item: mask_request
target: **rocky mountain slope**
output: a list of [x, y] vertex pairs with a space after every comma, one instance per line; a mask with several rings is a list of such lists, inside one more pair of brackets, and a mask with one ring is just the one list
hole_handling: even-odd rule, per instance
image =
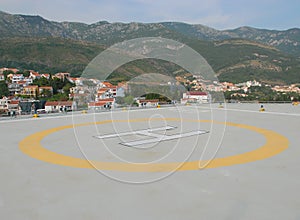
[[43, 37], [47, 36], [69, 38], [79, 40], [85, 40], [105, 44], [111, 44], [123, 39], [127, 39], [146, 36], [159, 36], [172, 37], [178, 39], [183, 35], [190, 38], [194, 38], [211, 41], [230, 39], [240, 38], [260, 42], [275, 47], [280, 50], [289, 54], [295, 55], [300, 57], [300, 28], [295, 28], [283, 31], [260, 29], [249, 27], [242, 27], [232, 30], [218, 30], [202, 25], [194, 25], [176, 22], [150, 23], [145, 24], [141, 23], [110, 23], [103, 21], [89, 25], [88, 24], [71, 22], [54, 22], [46, 20], [39, 16], [15, 15], [9, 14], [4, 12], [0, 12], [0, 26], [1, 36], [22, 36]]
[[[298, 57], [300, 53], [300, 29], [295, 29], [280, 31], [264, 30], [247, 27], [243, 27], [233, 30], [220, 31], [201, 25], [192, 25], [174, 22], [167, 22], [151, 24], [135, 23], [109, 23], [104, 21], [89, 25], [84, 23], [64, 22], [51, 22], [39, 16], [16, 15], [0, 12], [0, 65], [31, 69], [50, 72], [61, 71], [69, 71], [76, 75], [80, 74], [89, 61], [104, 49], [113, 43], [138, 37], [153, 37], [158, 36], [177, 40], [188, 45], [200, 53], [214, 69], [220, 80], [239, 82], [246, 80], [254, 79], [271, 83], [291, 83], [300, 82], [300, 61]], [[116, 71], [115, 76], [119, 81], [126, 79], [146, 71], [178, 72], [179, 67], [159, 61], [134, 62]]]

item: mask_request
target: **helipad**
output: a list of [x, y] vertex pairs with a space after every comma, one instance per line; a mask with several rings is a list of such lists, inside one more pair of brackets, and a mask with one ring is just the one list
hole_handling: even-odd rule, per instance
[[298, 187], [300, 183], [300, 177], [297, 173], [300, 165], [299, 135], [300, 107], [289, 104], [265, 104], [266, 112], [259, 112], [259, 104], [229, 104], [226, 109], [218, 109], [218, 105], [188, 106], [168, 108], [67, 115], [54, 117], [44, 116], [37, 119], [0, 120], [0, 130], [1, 134], [0, 161], [1, 186], [0, 193], [0, 219], [6, 219], [273, 219], [300, 219]]

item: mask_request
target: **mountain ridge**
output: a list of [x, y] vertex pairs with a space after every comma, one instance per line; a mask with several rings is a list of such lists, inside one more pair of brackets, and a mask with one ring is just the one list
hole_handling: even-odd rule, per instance
[[[291, 46], [290, 39], [293, 35], [296, 43], [299, 38], [295, 37], [300, 29], [291, 29], [287, 31], [291, 34], [290, 38], [285, 36], [286, 32], [281, 32], [269, 30], [265, 31], [249, 27], [241, 27], [233, 30], [221, 31], [202, 25], [193, 25], [177, 22], [145, 23], [132, 22], [128, 23], [110, 23], [106, 21], [101, 21], [91, 24], [86, 24], [78, 22], [55, 22], [46, 20], [40, 16], [16, 15], [0, 12], [0, 40], [0, 65], [25, 68], [35, 68], [39, 71], [68, 71], [76, 75], [80, 74], [91, 59], [106, 48], [117, 42], [139, 37], [163, 37], [179, 41], [191, 47], [203, 56], [208, 62], [222, 81], [240, 82], [253, 79], [279, 83], [300, 83], [300, 64], [297, 45]], [[160, 70], [159, 65], [163, 64], [163, 69], [167, 72], [169, 66], [159, 62], [150, 61], [145, 63], [133, 63], [136, 67], [128, 66], [117, 71], [116, 76], [120, 81], [141, 73], [142, 67], [154, 71]], [[264, 34], [259, 37], [266, 40], [272, 34], [273, 40], [268, 44], [250, 38], [257, 38], [259, 33]], [[280, 44], [275, 44], [273, 39], [282, 40]], [[287, 53], [288, 47], [292, 47], [292, 53]], [[236, 37], [246, 33], [246, 38]], [[171, 73], [176, 68], [169, 65]], [[286, 49], [280, 48], [284, 44]], [[285, 41], [290, 43], [285, 45]], [[119, 74], [124, 73], [124, 77]], [[45, 51], [49, 52], [48, 56]]]
[[[15, 36], [34, 36], [32, 37], [47, 36], [69, 38], [77, 40], [86, 40], [98, 43], [111, 45], [116, 42], [114, 35], [118, 34], [121, 39], [131, 38], [143, 36], [153, 36], [161, 34], [166, 35], [183, 35], [187, 37], [210, 41], [216, 41], [239, 38], [256, 41], [275, 47], [284, 52], [295, 56], [300, 57], [300, 28], [292, 28], [285, 30], [274, 30], [262, 29], [246, 26], [239, 27], [234, 29], [223, 30], [219, 30], [200, 24], [190, 24], [179, 22], [165, 22], [151, 23], [133, 22], [127, 23], [117, 22], [111, 23], [107, 21], [100, 21], [95, 23], [89, 24], [78, 22], [63, 22], [49, 21], [38, 15], [23, 15], [11, 14], [0, 11], [0, 29], [2, 37]], [[138, 30], [143, 34], [137, 35], [132, 32]], [[4, 28], [10, 23], [10, 29]]]

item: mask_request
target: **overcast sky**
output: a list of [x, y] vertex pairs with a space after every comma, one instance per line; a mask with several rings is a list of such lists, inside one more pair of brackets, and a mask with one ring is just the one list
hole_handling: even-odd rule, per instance
[[177, 21], [195, 24], [203, 24], [218, 29], [229, 29], [241, 26], [250, 26], [258, 28], [275, 29], [282, 30], [296, 27], [300, 28], [300, 0], [201, 0], [104, 0], [9, 0], [0, 0], [0, 10], [10, 13], [17, 14], [22, 14], [39, 15], [47, 19], [57, 21], [75, 21], [87, 23], [92, 23], [104, 20], [111, 22], [148, 22]]

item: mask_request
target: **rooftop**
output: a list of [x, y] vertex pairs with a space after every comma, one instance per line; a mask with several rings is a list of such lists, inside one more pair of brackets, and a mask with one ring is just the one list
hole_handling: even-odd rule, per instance
[[[198, 219], [203, 215], [207, 219], [296, 219], [300, 214], [298, 203], [299, 199], [298, 193], [300, 178], [298, 174], [300, 149], [299, 128], [300, 107], [289, 104], [264, 104], [265, 112], [259, 112], [260, 104], [226, 104], [221, 110], [216, 103], [211, 105], [179, 106], [173, 108], [115, 111], [94, 114], [77, 112], [63, 116], [41, 114], [39, 118], [15, 119], [11, 118], [0, 120], [1, 142], [0, 146], [1, 158], [0, 174], [6, 177], [1, 179], [0, 198], [0, 216], [4, 219], [190, 219]], [[146, 144], [147, 140], [159, 137], [175, 137], [186, 133], [195, 135], [171, 140], [159, 141], [153, 144]], [[141, 140], [145, 143], [132, 148], [119, 143]], [[203, 130], [210, 133], [196, 133]], [[170, 170], [174, 165], [178, 166], [174, 170]], [[226, 121], [224, 117], [225, 111], [227, 115]], [[102, 135], [103, 139], [95, 138]]]

